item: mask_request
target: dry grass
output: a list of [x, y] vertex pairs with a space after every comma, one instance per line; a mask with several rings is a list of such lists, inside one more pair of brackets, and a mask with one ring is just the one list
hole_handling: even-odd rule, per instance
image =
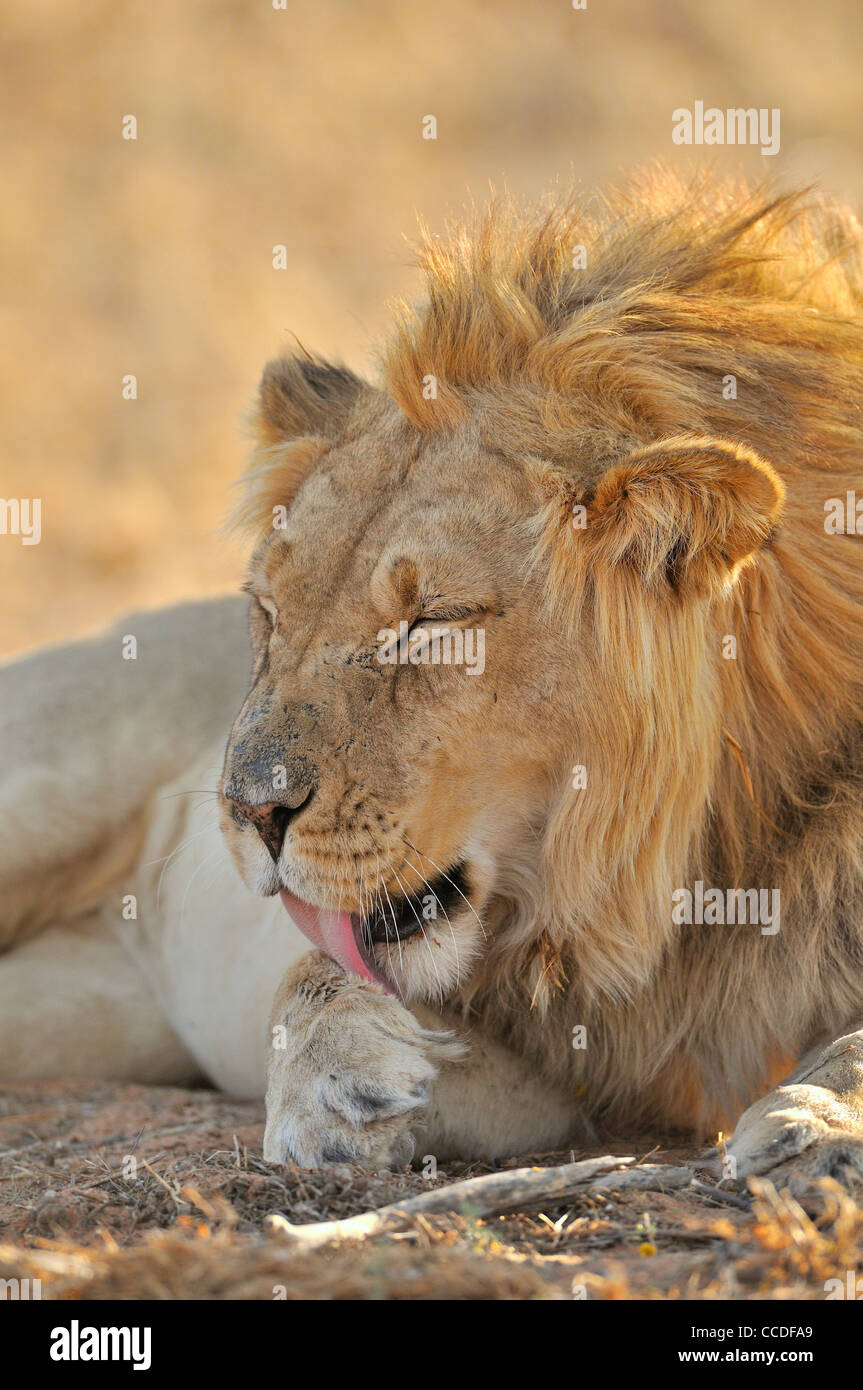
[[[39, 1278], [44, 1298], [123, 1299], [557, 1299], [572, 1298], [574, 1286], [590, 1298], [823, 1299], [825, 1281], [863, 1263], [863, 1211], [829, 1182], [811, 1190], [804, 1207], [768, 1184], [753, 1184], [756, 1198], [748, 1210], [726, 1205], [701, 1192], [590, 1193], [541, 1211], [480, 1220], [466, 1212], [418, 1219], [407, 1233], [310, 1252], [299, 1250], [272, 1231], [267, 1217], [279, 1212], [297, 1223], [336, 1219], [384, 1205], [491, 1168], [453, 1164], [430, 1180], [415, 1171], [374, 1174], [346, 1168], [317, 1174], [265, 1164], [260, 1157], [261, 1105], [234, 1102], [212, 1092], [81, 1083], [46, 1083], [15, 1087], [4, 1097], [0, 1137], [0, 1278]], [[650, 1154], [651, 1162], [679, 1163], [696, 1155], [666, 1147]], [[569, 1155], [542, 1155], [540, 1163], [563, 1162]]]

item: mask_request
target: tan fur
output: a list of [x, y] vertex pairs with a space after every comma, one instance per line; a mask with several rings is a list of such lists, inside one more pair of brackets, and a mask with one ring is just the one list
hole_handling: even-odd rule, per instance
[[[327, 607], [306, 614], [302, 687], [312, 702], [324, 691], [315, 657], [318, 635], [358, 641], [409, 606], [373, 616], [361, 598], [382, 546], [407, 557], [431, 548], [445, 571], [474, 586], [480, 568], [507, 598], [488, 681], [507, 713], [505, 726], [466, 681], [438, 695], [430, 726], [457, 743], [466, 773], [410, 753], [396, 726], [389, 741], [408, 787], [395, 793], [399, 833], [386, 844], [357, 832], [351, 852], [374, 858], [391, 893], [415, 880], [395, 841], [402, 835], [445, 866], [472, 834], [492, 860], [480, 897], [489, 940], [467, 942], [464, 924], [452, 924], [473, 964], [456, 992], [465, 1016], [504, 1033], [562, 1086], [585, 1085], [591, 1111], [627, 1121], [660, 1116], [703, 1126], [727, 1119], [767, 1086], [779, 1058], [799, 1056], [819, 1029], [842, 1026], [862, 996], [860, 718], [863, 701], [863, 571], [857, 538], [824, 536], [824, 500], [856, 485], [862, 446], [861, 240], [854, 217], [814, 195], [778, 196], [701, 182], [693, 189], [660, 172], [622, 191], [528, 215], [504, 203], [421, 251], [429, 292], [421, 307], [406, 311], [384, 359], [383, 390], [360, 388], [345, 402], [326, 453], [295, 490], [289, 542], [269, 541], [252, 571], [290, 622], [296, 611], [296, 576], [331, 572], [330, 545], [353, 557], [349, 590], [326, 583]], [[709, 885], [779, 887], [783, 928], [775, 940], [752, 927], [674, 927], [669, 908], [673, 891], [700, 878]], [[323, 853], [345, 785], [324, 719], [310, 747], [323, 781], [314, 823]], [[409, 997], [435, 994], [413, 941], [390, 967]], [[372, 731], [349, 773], [372, 797], [380, 748]], [[354, 870], [334, 857], [342, 901], [360, 905]], [[566, 1041], [574, 1023], [588, 1025], [589, 1049], [575, 1054]], [[572, 764], [588, 766], [588, 787], [574, 793], [567, 777]], [[337, 726], [388, 717], [356, 706]], [[724, 635], [737, 636], [739, 659], [722, 659]], [[586, 245], [588, 270], [571, 268], [572, 249]], [[737, 400], [722, 399], [726, 374], [737, 377]], [[294, 886], [314, 898], [313, 868]], [[586, 507], [586, 529], [571, 526], [577, 504]], [[411, 524], [411, 513], [426, 517], [425, 540]], [[290, 578], [274, 552], [288, 544]], [[489, 826], [492, 798], [506, 826]], [[318, 529], [337, 496], [325, 539]], [[367, 498], [379, 505], [369, 534]], [[256, 534], [268, 523], [269, 490]]]
[[[403, 1157], [416, 1127], [429, 1151], [474, 1157], [562, 1143], [588, 1125], [726, 1127], [811, 1048], [804, 1086], [771, 1092], [742, 1123], [733, 1156], [742, 1171], [765, 1171], [773, 1152], [815, 1150], [823, 1172], [850, 1161], [863, 1173], [863, 1108], [847, 1053], [863, 1044], [863, 572], [859, 537], [824, 534], [824, 502], [858, 486], [863, 440], [863, 253], [854, 216], [816, 195], [783, 196], [651, 173], [620, 191], [527, 213], [504, 202], [422, 249], [428, 297], [416, 310], [402, 309], [376, 386], [316, 359], [281, 359], [267, 367], [255, 416], [256, 440], [239, 513], [255, 544], [249, 573], [254, 676], [228, 742], [223, 781], [239, 805], [271, 802], [273, 765], [285, 768], [284, 805], [296, 810], [274, 862], [251, 821], [220, 800], [220, 821], [247, 897], [217, 885], [184, 936], [157, 914], [156, 945], [172, 1026], [205, 1070], [241, 1088], [257, 1083], [261, 1058], [231, 1048], [229, 992], [212, 1003], [233, 953], [232, 914], [245, 931], [252, 895], [289, 891], [318, 907], [365, 913], [464, 863], [470, 898], [405, 941], [377, 945], [376, 960], [400, 998], [387, 998], [291, 940], [271, 1022], [287, 1041], [269, 1056], [268, 1151], [328, 1162], [333, 1078], [353, 1075], [337, 1039], [355, 1039], [370, 1091], [389, 1108], [363, 1123], [339, 1090], [338, 1152], [370, 1162]], [[378, 630], [436, 619], [484, 630], [486, 670], [387, 666], [378, 661]], [[782, 930], [674, 923], [671, 895], [699, 880], [714, 888], [780, 890]], [[268, 976], [252, 978], [258, 945], [242, 955], [249, 977], [243, 1037], [251, 1037]], [[189, 829], [158, 812], [145, 854], [158, 859]], [[456, 1059], [439, 1031], [456, 1031], [468, 1052]], [[425, 1119], [414, 1114], [415, 1087], [427, 1089]], [[206, 979], [193, 970], [193, 944], [207, 962]], [[577, 245], [587, 248], [587, 269], [572, 268]], [[726, 637], [737, 639], [737, 659], [723, 657]], [[259, 947], [267, 972], [279, 952]], [[176, 897], [182, 926], [189, 887]], [[218, 945], [206, 948], [209, 912]]]

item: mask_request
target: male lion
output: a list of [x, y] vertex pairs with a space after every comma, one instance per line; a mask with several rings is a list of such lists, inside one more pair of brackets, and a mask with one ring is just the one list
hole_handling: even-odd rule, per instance
[[[272, 362], [263, 375], [242, 517], [256, 538], [249, 578], [253, 675], [247, 690], [243, 602], [235, 598], [129, 619], [107, 638], [12, 664], [2, 674], [4, 723], [0, 999], [0, 1066], [7, 1077], [78, 1073], [173, 1081], [201, 1073], [233, 1092], [260, 1094], [268, 1052], [266, 1158], [401, 1164], [414, 1152], [478, 1158], [561, 1146], [596, 1127], [688, 1126], [701, 1133], [739, 1121], [728, 1148], [740, 1177], [783, 1166], [847, 1179], [863, 1173], [863, 579], [853, 491], [863, 476], [863, 241], [852, 214], [818, 201], [652, 176], [623, 192], [526, 216], [500, 205], [447, 241], [425, 239], [426, 304], [401, 316], [378, 385], [304, 356]], [[137, 637], [137, 660], [122, 660], [121, 636]]]

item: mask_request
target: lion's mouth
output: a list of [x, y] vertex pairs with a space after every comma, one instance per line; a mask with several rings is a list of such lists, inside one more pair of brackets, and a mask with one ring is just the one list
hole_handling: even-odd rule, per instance
[[418, 933], [425, 934], [440, 917], [446, 922], [459, 906], [469, 906], [469, 888], [465, 865], [460, 862], [447, 873], [441, 873], [421, 891], [395, 897], [390, 893], [379, 896], [375, 911], [365, 915], [321, 908], [305, 902], [283, 888], [280, 894], [283, 904], [298, 927], [317, 947], [336, 961], [348, 974], [357, 974], [379, 984], [389, 993], [393, 993], [392, 986], [378, 967], [374, 957], [374, 944], [382, 942], [402, 943]]

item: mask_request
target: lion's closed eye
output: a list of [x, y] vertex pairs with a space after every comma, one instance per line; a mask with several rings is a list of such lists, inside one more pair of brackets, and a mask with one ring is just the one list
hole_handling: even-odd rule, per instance
[[464, 626], [481, 621], [488, 613], [488, 609], [465, 604], [438, 611], [429, 610], [409, 620], [408, 634], [412, 635], [421, 630], [427, 630], [432, 627], [443, 630]]

